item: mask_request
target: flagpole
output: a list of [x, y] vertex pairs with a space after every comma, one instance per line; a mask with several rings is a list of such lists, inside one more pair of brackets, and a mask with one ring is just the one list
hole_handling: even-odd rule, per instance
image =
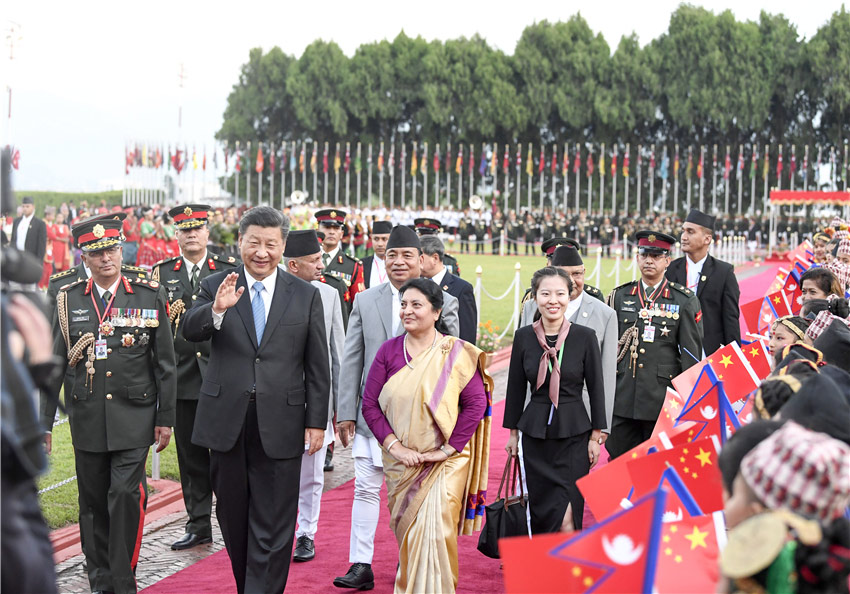
[[370, 142], [368, 146], [367, 155], [367, 204], [371, 207], [372, 195], [372, 173], [373, 161], [372, 157], [373, 151], [373, 144]]
[[406, 190], [406, 143], [402, 142], [400, 153], [400, 160], [401, 182], [400, 193], [401, 191], [401, 208], [404, 209], [406, 204], [405, 198]]
[[[318, 197], [317, 187], [318, 171], [318, 160], [317, 156], [318, 146], [318, 142], [314, 140], [313, 147], [313, 151], [311, 159], [311, 164], [315, 161], [315, 165], [311, 167], [313, 175], [313, 195], [316, 200]], [[327, 197], [325, 194], [325, 202]]]
[[434, 209], [437, 210], [439, 209], [439, 194], [440, 172], [440, 158], [439, 143], [436, 143], [435, 148], [435, 153], [434, 158], [437, 162], [437, 166], [434, 173]]
[[669, 167], [668, 148], [665, 142], [662, 151], [662, 179], [662, 212], [668, 212], [667, 193], [668, 193], [667, 180], [669, 177]]
[[391, 141], [388, 161], [388, 170], [390, 189], [389, 208], [391, 212], [394, 208], [394, 178], [395, 174], [394, 141]]
[[640, 217], [642, 213], [641, 203], [642, 193], [642, 146], [640, 143], [637, 150], [636, 161], [637, 176], [636, 177], [636, 212], [638, 217]]
[[802, 169], [803, 187], [803, 191], [808, 191], [808, 164], [809, 150], [809, 146], [807, 143], [804, 148], [804, 159]]
[[604, 198], [605, 176], [605, 164], [604, 160], [605, 154], [605, 144], [602, 142], [600, 150], [600, 161], [599, 165], [600, 177], [600, 190], [599, 194], [600, 198], [600, 206], [599, 215], [600, 217], [604, 216]]
[[452, 180], [450, 162], [451, 164], [451, 143], [447, 141], [446, 148], [446, 179], [447, 185], [446, 194], [446, 202], [448, 207], [451, 207], [451, 178]]
[[563, 152], [561, 170], [562, 168], [563, 198], [563, 214], [565, 218], [568, 210], [568, 145], [565, 141], [563, 148]]
[[530, 214], [532, 210], [532, 185], [533, 165], [532, 144], [528, 142], [528, 151], [527, 158], [529, 162], [527, 164], [528, 188], [527, 189], [527, 209]]
[[[264, 161], [263, 164], [263, 169], [257, 172], [258, 180], [258, 206], [263, 205], [263, 195], [262, 191], [263, 181], [263, 177]], [[258, 142], [258, 152], [262, 150], [262, 144]], [[255, 165], [259, 164], [259, 161], [255, 161]]]
[[335, 146], [334, 165], [334, 204], [335, 206], [339, 205], [339, 167], [337, 166], [339, 159], [339, 142], [337, 142]]
[[731, 164], [729, 155], [730, 149], [729, 145], [726, 145], [726, 155], [724, 163], [724, 172], [725, 178], [724, 182], [725, 190], [725, 205], [724, 212], [729, 213], [729, 191], [730, 171], [731, 166], [727, 166], [727, 161]]
[[655, 154], [655, 145], [652, 143], [650, 149], [651, 153], [649, 163], [649, 171], [648, 169], [650, 183], [649, 187], [648, 204], [648, 212], [652, 212], [654, 204], [655, 194], [654, 196], [655, 174], [655, 168], [654, 164]]
[[356, 207], [358, 211], [361, 209], [361, 177], [362, 163], [361, 142], [358, 140], [356, 147], [355, 169], [356, 187], [355, 197], [356, 201]]
[[617, 168], [618, 144], [613, 144], [612, 167], [612, 205], [611, 216], [616, 218], [617, 214], [616, 204], [617, 202]]
[[[575, 209], [574, 216], [578, 216], [580, 211], [580, 161], [581, 153], [580, 144], [576, 142], [576, 153], [574, 161], [574, 171], [576, 188], [575, 197]], [[579, 166], [575, 166], [576, 163]]]
[[[416, 172], [413, 167], [413, 160], [417, 158], [417, 146], [414, 140], [413, 149], [413, 154], [411, 158], [411, 178], [412, 188], [411, 190], [412, 208], [416, 212], [416, 191], [417, 187], [416, 178]], [[418, 165], [418, 159], [417, 161], [417, 167]]]
[[[329, 143], [324, 141], [324, 147], [322, 167], [323, 173], [323, 202], [326, 203], [328, 202], [328, 167], [327, 160], [328, 162]], [[336, 206], [336, 200], [335, 203]]]
[[[251, 184], [252, 170], [253, 168], [249, 166], [247, 173], [246, 194], [246, 206], [250, 208], [251, 204]], [[247, 144], [247, 150], [248, 160], [250, 164], [251, 143], [250, 140]], [[194, 202], [194, 170], [193, 168], [192, 183], [192, 199]], [[194, 149], [193, 151], [193, 158], [194, 156]]]
[[[473, 157], [473, 145], [471, 142], [470, 147], [470, 153], [469, 157], [470, 159], [468, 170], [469, 177], [468, 190], [470, 200], [473, 194], [474, 196], [474, 173], [475, 165]], [[482, 141], [482, 150], [481, 155], [483, 159], [485, 154], [484, 149], [484, 144]]]
[[463, 144], [461, 143], [458, 149], [458, 159], [460, 162], [460, 167], [457, 171], [458, 179], [458, 210], [462, 212], [462, 195], [463, 173], [462, 154], [463, 156]]
[[[307, 170], [308, 168], [306, 152], [306, 144], [303, 139], [301, 142], [301, 152], [299, 158], [299, 167], [301, 171], [302, 182], [301, 187], [302, 192], [307, 192]], [[312, 200], [317, 200], [317, 196], [312, 195]], [[293, 180], [293, 186], [295, 185]]]
[[782, 169], [779, 164], [783, 163], [783, 144], [780, 144], [779, 147], [777, 167], [777, 189], [780, 190], [782, 189], [782, 179], [781, 172], [782, 174]]
[[794, 192], [795, 189], [795, 183], [794, 176], [796, 168], [796, 145], [792, 144], [791, 148], [791, 152], [789, 158], [789, 189]]
[[509, 143], [506, 143], [502, 166], [504, 181], [503, 179], [504, 187], [504, 213], [505, 221], [507, 221], [509, 192], [509, 151]]
[[750, 203], [747, 211], [752, 215], [755, 211], [756, 195], [757, 160], [758, 158], [758, 144], [752, 145], [751, 168], [751, 190]]
[[700, 173], [699, 178], [699, 210], [704, 212], [704, 180], [705, 176], [704, 169], [704, 160], [705, 146], [700, 144], [700, 159], [698, 172]]
[[767, 214], [768, 200], [769, 172], [769, 142], [765, 147], [765, 152], [764, 161], [767, 166], [764, 170], [763, 177], [763, 213]]
[[744, 165], [743, 158], [743, 147], [742, 143], [739, 147], [739, 164], [737, 174], [738, 180], [738, 195], [737, 214], [740, 216], [742, 212], [742, 194], [743, 172]]
[[270, 159], [270, 183], [269, 206], [273, 207], [274, 199], [274, 184], [275, 170], [274, 163], [276, 163], [276, 159], [273, 159], [274, 154], [274, 143], [270, 143], [269, 149]]
[[587, 216], [590, 217], [592, 216], [592, 198], [593, 176], [590, 170], [589, 166], [592, 161], [592, 146], [588, 148], [588, 152], [587, 175], [588, 179], [587, 198]]
[[345, 168], [345, 186], [346, 208], [350, 210], [350, 170], [351, 166], [350, 159], [350, 141], [346, 141]]
[[[629, 207], [629, 191], [630, 189], [629, 176], [624, 174], [625, 193], [624, 198], [624, 210], [628, 217]], [[626, 162], [629, 160], [630, 147], [630, 143], [626, 143], [626, 149], [624, 154], [623, 161], [624, 173], [629, 173], [625, 167]], [[626, 255], [624, 253], [624, 258]]]
[[427, 196], [428, 192], [428, 143], [426, 140], [423, 144], [423, 152], [419, 164], [423, 177], [422, 200], [423, 210], [427, 210], [428, 206], [428, 200]]
[[517, 147], [516, 168], [517, 172], [516, 195], [516, 203], [515, 212], [519, 217], [520, 209], [520, 203], [521, 169], [521, 144], [518, 142]]
[[550, 200], [553, 210], [555, 205], [555, 200], [557, 172], [557, 166], [558, 162], [557, 155], [557, 144], [553, 145], [553, 150], [552, 161], [555, 165], [555, 169], [552, 174]]
[[[379, 205], [383, 208], [383, 192], [384, 170], [383, 163], [380, 163], [381, 167], [380, 166], [378, 171], [379, 179]], [[382, 140], [381, 142], [379, 154], [379, 161], [383, 160], [384, 147], [384, 143]]]
[[539, 208], [542, 213], [544, 202], [545, 178], [545, 151], [541, 143], [541, 149], [540, 156], [543, 166], [541, 171], [540, 169], [539, 192]]

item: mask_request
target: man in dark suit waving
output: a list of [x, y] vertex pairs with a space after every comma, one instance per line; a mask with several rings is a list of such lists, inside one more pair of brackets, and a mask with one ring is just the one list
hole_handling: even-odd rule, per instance
[[201, 386], [192, 442], [209, 449], [212, 486], [217, 498], [217, 514], [239, 592], [283, 592], [288, 575], [296, 518], [302, 452], [314, 453], [321, 448], [326, 427], [330, 381], [323, 308], [318, 289], [278, 268], [289, 230], [289, 218], [270, 207], [260, 206], [246, 212], [239, 225], [239, 248], [243, 264], [233, 272], [222, 272], [204, 278], [196, 305], [185, 314], [182, 329], [185, 339], [197, 342], [212, 339], [209, 364]]
[[716, 217], [705, 214], [696, 209], [692, 209], [684, 222], [680, 240], [681, 248], [685, 255], [672, 261], [666, 272], [666, 277], [671, 281], [685, 286], [695, 293], [700, 303], [703, 314], [704, 336], [703, 343], [705, 354], [711, 354], [722, 346], [734, 341], [740, 342], [739, 304], [740, 290], [731, 264], [717, 260], [708, 253], [712, 242]]

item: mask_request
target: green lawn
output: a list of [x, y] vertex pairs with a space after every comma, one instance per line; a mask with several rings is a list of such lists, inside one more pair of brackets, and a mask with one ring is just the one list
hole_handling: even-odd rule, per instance
[[[490, 321], [502, 331], [510, 321], [514, 305], [514, 294], [512, 289], [506, 297], [498, 301], [490, 298], [487, 294], [498, 297], [505, 293], [516, 274], [515, 266], [519, 263], [521, 284], [519, 295], [521, 299], [530, 284], [533, 273], [545, 264], [545, 260], [537, 249], [538, 256], [504, 256], [464, 254], [458, 253], [458, 247], [450, 245], [447, 250], [458, 259], [463, 278], [475, 286], [477, 277], [476, 270], [480, 265], [482, 272], [482, 286], [487, 293], [482, 294], [480, 317], [482, 323]], [[600, 288], [606, 296], [615, 286], [615, 275], [607, 277], [614, 269], [616, 259], [601, 259], [601, 277], [598, 282], [593, 275], [596, 268], [596, 255], [585, 256], [586, 276], [586, 283]], [[631, 271], [627, 270], [629, 262], [621, 262], [620, 280], [621, 284], [631, 280]], [[502, 346], [508, 343], [514, 331], [510, 328], [501, 343]]]
[[[78, 521], [78, 493], [76, 480], [40, 495], [42, 511], [50, 528], [55, 529]], [[53, 433], [53, 452], [49, 457], [49, 471], [38, 480], [38, 488], [41, 489], [59, 482], [76, 474], [69, 424], [64, 423], [55, 427]], [[160, 454], [160, 477], [179, 480], [179, 475], [175, 444], [172, 436], [171, 444]], [[152, 452], [147, 461], [147, 475], [151, 477]]]

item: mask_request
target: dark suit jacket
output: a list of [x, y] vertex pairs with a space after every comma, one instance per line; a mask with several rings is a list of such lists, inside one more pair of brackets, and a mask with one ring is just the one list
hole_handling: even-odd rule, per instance
[[[507, 386], [507, 394], [503, 422], [504, 428], [519, 429], [534, 438], [563, 438], [580, 435], [593, 429], [603, 429], [607, 427], [604, 386], [600, 350], [595, 330], [573, 323], [564, 344], [565, 356], [562, 357], [558, 406], [550, 424], [548, 423], [551, 404], [548, 391], [551, 374], [547, 372], [547, 377], [540, 388], [536, 387], [540, 359], [543, 353], [531, 325], [518, 328], [514, 336]], [[590, 401], [590, 418], [585, 408], [582, 394], [586, 383]], [[525, 394], [531, 384], [531, 401], [525, 406]]]
[[[701, 306], [704, 332], [703, 347], [707, 355], [712, 353], [725, 344], [735, 341], [740, 343], [739, 303], [740, 291], [732, 264], [717, 260], [709, 254], [703, 266], [696, 293]], [[672, 261], [666, 272], [666, 278], [687, 287], [686, 256]]]
[[459, 332], [459, 338], [474, 345], [476, 343], [478, 318], [477, 317], [477, 308], [474, 295], [473, 287], [470, 283], [456, 275], [449, 273], [448, 269], [442, 280], [441, 288], [445, 291], [458, 299], [458, 315], [460, 331]]
[[374, 256], [370, 255], [360, 260], [363, 267], [364, 278], [364, 282], [366, 289], [370, 288], [370, 282], [371, 270], [373, 262]]
[[[192, 442], [223, 453], [232, 449], [243, 427], [247, 411], [250, 392], [256, 386], [256, 405], [260, 436], [265, 453], [271, 458], [280, 459], [293, 458], [304, 454], [304, 427], [324, 429], [327, 425], [330, 378], [322, 299], [316, 287], [278, 269], [275, 289], [261, 345], [257, 343], [249, 291], [243, 265], [234, 270], [217, 273], [204, 279], [195, 305], [184, 316], [181, 326], [185, 339], [196, 342], [211, 339], [210, 360], [201, 387]], [[245, 291], [235, 306], [226, 312], [219, 331], [214, 328], [212, 306], [217, 289], [227, 275], [235, 270], [239, 275], [237, 287], [245, 287]]]
[[[47, 239], [46, 224], [40, 219], [33, 217], [30, 223], [30, 227], [25, 240], [25, 251], [37, 257], [38, 259], [43, 261], [46, 253], [46, 245]], [[18, 229], [22, 219], [21, 217], [14, 218], [11, 240], [11, 246], [16, 248], [18, 233]]]

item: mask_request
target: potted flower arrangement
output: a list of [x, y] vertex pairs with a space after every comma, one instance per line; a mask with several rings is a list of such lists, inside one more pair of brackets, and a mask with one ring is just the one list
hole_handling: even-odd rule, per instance
[[486, 364], [488, 368], [492, 360], [493, 353], [500, 347], [499, 326], [494, 326], [492, 320], [486, 320], [488, 321], [479, 323], [479, 325], [476, 345], [487, 354]]

